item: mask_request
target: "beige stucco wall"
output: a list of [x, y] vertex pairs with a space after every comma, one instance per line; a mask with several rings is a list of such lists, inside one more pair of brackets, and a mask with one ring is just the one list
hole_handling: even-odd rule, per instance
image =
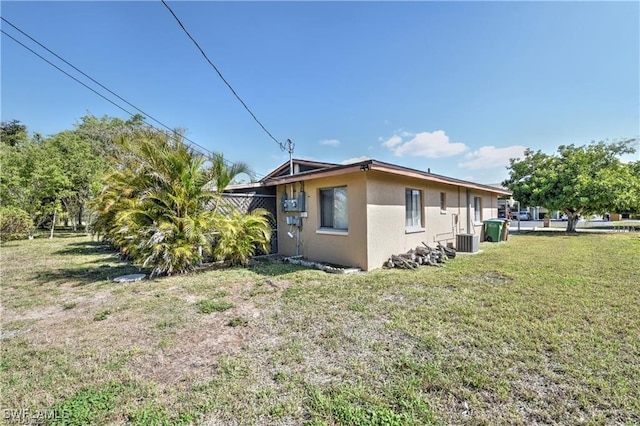
[[[473, 233], [481, 235], [483, 222], [473, 223], [473, 196], [482, 197], [482, 220], [497, 217], [497, 196], [487, 192], [470, 190], [472, 230], [467, 230], [466, 189], [458, 186], [435, 183], [413, 178], [392, 175], [375, 171], [359, 172], [323, 178], [304, 182], [306, 197], [307, 217], [302, 219], [303, 225], [300, 234], [300, 247], [299, 254], [309, 259], [357, 267], [367, 270], [381, 267], [390, 255], [404, 252], [424, 242], [432, 246], [438, 243], [455, 245], [455, 236], [460, 233]], [[324, 231], [320, 227], [319, 189], [347, 186], [349, 228], [347, 233]], [[405, 226], [405, 189], [421, 189], [423, 196], [423, 229], [417, 232], [408, 232]], [[283, 213], [280, 203], [285, 186], [281, 185], [277, 188], [278, 206], [278, 232], [279, 254], [296, 255], [296, 239], [287, 236], [290, 226], [286, 224], [286, 216], [298, 213]], [[445, 211], [440, 210], [440, 192], [447, 193], [447, 207]], [[291, 185], [286, 185], [287, 194], [291, 197]], [[301, 187], [297, 182], [294, 186], [296, 195]]]
[[[367, 267], [366, 202], [366, 173], [358, 171], [354, 173], [312, 180], [304, 182], [304, 188], [306, 195], [307, 217], [302, 219], [303, 225], [300, 234], [300, 247], [299, 254], [309, 259], [349, 266], [357, 266], [366, 271]], [[319, 190], [331, 187], [347, 186], [348, 212], [348, 232], [325, 230], [320, 228], [320, 217]], [[288, 237], [287, 233], [290, 228], [286, 223], [286, 215], [296, 215], [296, 213], [283, 213], [280, 201], [285, 187], [281, 185], [277, 187], [278, 207], [278, 235], [279, 253], [290, 256], [296, 254], [296, 239]], [[285, 185], [290, 198], [291, 192], [291, 185]], [[295, 184], [296, 193], [299, 189], [301, 184]]]
[[[482, 231], [482, 222], [474, 223], [474, 197], [482, 197], [482, 220], [497, 217], [497, 197], [489, 192], [470, 190], [470, 202], [472, 223], [471, 230], [467, 232], [467, 199], [466, 188], [371, 171], [367, 175], [367, 232], [368, 246], [367, 261], [368, 269], [379, 268], [393, 254], [401, 253], [424, 243], [434, 247], [438, 243], [455, 245], [457, 234], [470, 232], [480, 235]], [[417, 189], [423, 192], [423, 230], [416, 232], [405, 227], [405, 189]], [[446, 208], [443, 212], [440, 207], [440, 192], [446, 193]]]

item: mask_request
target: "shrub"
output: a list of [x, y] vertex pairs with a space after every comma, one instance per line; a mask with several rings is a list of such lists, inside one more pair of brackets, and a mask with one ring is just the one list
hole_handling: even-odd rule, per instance
[[251, 213], [245, 214], [236, 211], [224, 216], [219, 217], [217, 223], [218, 238], [215, 244], [213, 251], [214, 256], [219, 260], [223, 260], [227, 261], [232, 265], [246, 265], [250, 257], [253, 256], [258, 248], [262, 249], [266, 254], [269, 249], [269, 244], [271, 236], [271, 226], [268, 221], [269, 213], [263, 209], [255, 209]]
[[21, 209], [14, 207], [0, 207], [0, 240], [5, 241], [10, 240], [27, 238], [31, 229], [33, 228], [33, 223], [27, 212]]

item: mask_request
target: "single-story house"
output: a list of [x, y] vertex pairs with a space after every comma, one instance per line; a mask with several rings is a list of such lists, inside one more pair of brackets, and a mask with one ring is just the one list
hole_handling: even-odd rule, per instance
[[252, 192], [276, 196], [277, 248], [279, 254], [290, 256], [300, 255], [311, 260], [356, 267], [366, 270], [380, 268], [390, 255], [401, 253], [424, 243], [434, 246], [438, 243], [455, 247], [457, 235], [474, 234], [482, 238], [483, 220], [498, 217], [498, 197], [510, 194], [506, 190], [370, 159], [351, 164], [343, 165], [303, 160], [287, 162], [256, 183], [230, 186], [228, 192]]

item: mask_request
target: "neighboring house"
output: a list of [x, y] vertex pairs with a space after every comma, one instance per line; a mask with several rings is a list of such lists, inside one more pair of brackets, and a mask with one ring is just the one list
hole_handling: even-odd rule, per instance
[[308, 259], [369, 270], [381, 267], [390, 255], [401, 253], [424, 243], [434, 246], [438, 243], [455, 247], [457, 234], [482, 234], [483, 220], [498, 217], [498, 196], [510, 195], [506, 190], [373, 160], [344, 165], [301, 160], [293, 160], [294, 174], [290, 174], [290, 164], [287, 162], [255, 184], [229, 186], [228, 192], [252, 192], [275, 195], [277, 202], [277, 227], [278, 253], [286, 256], [301, 255]]
[[543, 220], [546, 214], [551, 219], [560, 219], [561, 214], [557, 212], [550, 212], [546, 208], [537, 206], [535, 207], [520, 205], [520, 210], [518, 210], [518, 203], [510, 194], [509, 190], [498, 183], [496, 184], [490, 184], [490, 186], [503, 190], [509, 193], [508, 195], [500, 197], [498, 203], [498, 217], [516, 220], [523, 217], [523, 215], [518, 215], [518, 211], [528, 214], [529, 220]]

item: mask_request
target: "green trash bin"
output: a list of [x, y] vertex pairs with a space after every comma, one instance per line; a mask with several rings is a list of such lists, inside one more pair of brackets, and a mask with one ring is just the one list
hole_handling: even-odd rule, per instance
[[489, 220], [484, 221], [484, 231], [485, 241], [494, 242], [501, 242], [501, 236], [502, 230], [504, 223], [504, 221], [500, 219], [495, 219]]

